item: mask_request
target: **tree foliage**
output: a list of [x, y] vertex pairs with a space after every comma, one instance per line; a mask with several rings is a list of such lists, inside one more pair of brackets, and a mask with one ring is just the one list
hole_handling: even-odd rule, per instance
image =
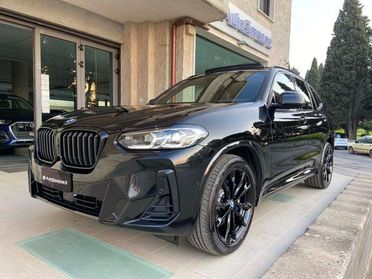
[[320, 83], [320, 78], [321, 78], [318, 66], [317, 60], [314, 56], [311, 67], [307, 72], [305, 76], [305, 80], [311, 85], [313, 86], [316, 91], [319, 91]]
[[296, 74], [299, 75], [300, 75], [300, 71], [296, 68], [295, 67], [291, 67], [290, 70], [291, 71]]
[[343, 7], [339, 14], [334, 26], [334, 34], [327, 52], [327, 56], [321, 81], [321, 94], [336, 127], [346, 126], [350, 138], [356, 138], [357, 127], [361, 119], [363, 119], [362, 109], [366, 102], [367, 94], [367, 89], [369, 81], [368, 74], [368, 68], [370, 47], [369, 36], [368, 19], [362, 15], [362, 6], [358, 0], [345, 0]]

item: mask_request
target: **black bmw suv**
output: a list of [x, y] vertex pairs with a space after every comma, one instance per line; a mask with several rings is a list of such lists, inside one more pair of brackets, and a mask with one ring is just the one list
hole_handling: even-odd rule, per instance
[[308, 186], [323, 189], [329, 186], [332, 177], [334, 132], [331, 123], [319, 97], [313, 88], [301, 78], [288, 70], [277, 67], [268, 68], [258, 65], [240, 65], [209, 70], [203, 75], [193, 76], [175, 85], [152, 101], [148, 105], [87, 109], [64, 114], [50, 119], [38, 130], [35, 146], [30, 148], [29, 188], [32, 196], [68, 209], [94, 216], [103, 224], [121, 226], [168, 236], [187, 236], [191, 244], [204, 251], [218, 255], [229, 254], [238, 248], [245, 238], [251, 224], [255, 207], [265, 197], [285, 187], [289, 187], [304, 181]]

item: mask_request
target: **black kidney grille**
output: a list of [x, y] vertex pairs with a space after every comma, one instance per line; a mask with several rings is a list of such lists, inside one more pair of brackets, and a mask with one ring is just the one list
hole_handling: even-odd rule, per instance
[[61, 158], [63, 163], [67, 166], [81, 168], [90, 168], [94, 166], [97, 160], [99, 153], [101, 139], [100, 135], [95, 132], [89, 131], [78, 131], [74, 130], [72, 131], [68, 131], [62, 132], [60, 138]]
[[54, 161], [56, 157], [55, 148], [55, 138], [53, 130], [46, 128], [40, 128], [37, 133], [37, 152], [39, 159], [50, 163]]

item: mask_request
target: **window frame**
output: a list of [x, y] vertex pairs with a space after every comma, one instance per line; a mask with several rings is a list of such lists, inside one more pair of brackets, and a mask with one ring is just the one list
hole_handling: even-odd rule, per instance
[[[306, 108], [303, 110], [316, 110], [314, 104], [315, 106], [314, 102], [313, 97], [310, 90], [309, 89], [306, 81], [298, 77], [292, 76], [293, 77], [296, 91], [300, 94], [298, 91], [299, 88], [302, 92], [303, 90], [298, 86], [297, 81], [298, 79], [301, 82], [303, 82], [308, 93], [308, 99], [309, 97], [310, 103], [311, 108]], [[307, 95], [306, 93], [305, 93], [304, 91], [305, 95]]]
[[291, 80], [293, 85], [294, 90], [296, 88], [295, 85], [293, 77], [293, 75], [287, 72], [283, 71], [279, 71], [275, 73], [272, 79], [271, 86], [270, 84], [269, 94], [268, 99], [269, 97], [267, 104], [268, 102], [268, 107], [269, 107], [274, 104], [278, 104], [275, 102], [273, 102], [273, 89], [276, 78], [279, 74], [283, 74], [289, 76]]
[[263, 0], [257, 0], [257, 11], [265, 17], [271, 21], [274, 22], [275, 10], [275, 0], [268, 0], [269, 2], [269, 14], [268, 14], [263, 10], [261, 8], [261, 1], [265, 1]]
[[309, 90], [310, 88], [310, 93], [312, 97], [314, 104], [318, 103], [317, 102], [316, 98], [317, 99], [319, 100], [319, 104], [317, 104], [316, 108], [313, 109], [316, 111], [320, 111], [323, 107], [323, 103], [319, 95], [313, 87], [307, 82], [305, 82], [308, 88]]

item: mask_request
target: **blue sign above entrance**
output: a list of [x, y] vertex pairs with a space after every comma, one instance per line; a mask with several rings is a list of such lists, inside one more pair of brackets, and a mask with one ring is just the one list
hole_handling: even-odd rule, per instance
[[251, 22], [247, 19], [242, 19], [238, 13], [233, 13], [229, 10], [227, 18], [226, 17], [227, 24], [238, 31], [254, 40], [268, 49], [272, 49], [272, 39], [253, 26]]

